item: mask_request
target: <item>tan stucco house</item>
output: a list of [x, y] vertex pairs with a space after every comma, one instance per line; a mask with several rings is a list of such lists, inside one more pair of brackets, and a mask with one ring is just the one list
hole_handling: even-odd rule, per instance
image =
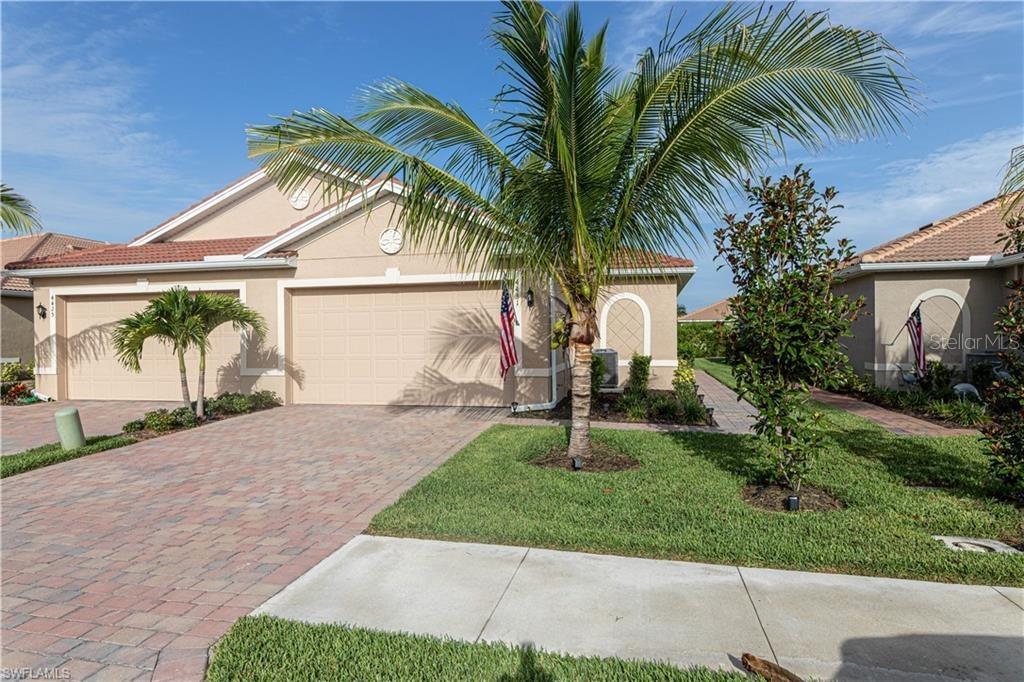
[[897, 386], [901, 369], [913, 366], [913, 352], [904, 326], [911, 312], [920, 305], [927, 357], [962, 369], [992, 357], [1001, 343], [993, 332], [996, 313], [1006, 300], [1006, 282], [1022, 276], [1023, 253], [1004, 255], [996, 239], [1005, 229], [1002, 202], [998, 197], [858, 254], [842, 271], [837, 291], [865, 299], [865, 306], [844, 344], [855, 371], [872, 377], [878, 385]]
[[[179, 399], [176, 364], [167, 350], [155, 342], [144, 349], [141, 375], [123, 370], [112, 353], [108, 337], [114, 324], [146, 303], [155, 294], [175, 285], [236, 295], [264, 316], [270, 330], [263, 343], [249, 342], [225, 326], [216, 331], [206, 380], [217, 391], [271, 389], [290, 403], [453, 405], [548, 405], [567, 394], [567, 354], [550, 348], [552, 323], [565, 309], [549, 283], [511, 283], [520, 325], [515, 329], [520, 363], [503, 381], [498, 373], [500, 284], [474, 272], [454, 269], [445, 254], [417, 252], [404, 243], [395, 205], [402, 200], [402, 185], [391, 181], [325, 206], [318, 191], [298, 191], [287, 197], [259, 170], [204, 199], [128, 243], [10, 264], [11, 272], [31, 279], [35, 304], [46, 309], [46, 318], [35, 317], [38, 392], [60, 399]], [[600, 308], [600, 345], [617, 349], [622, 366], [635, 351], [652, 356], [653, 385], [668, 387], [676, 361], [676, 297], [695, 270], [688, 259], [656, 255], [647, 269], [612, 271], [622, 278], [609, 287]]]
[[[34, 360], [34, 340], [33, 319], [35, 315], [31, 284], [25, 277], [4, 275], [0, 280], [0, 350], [0, 362], [30, 363]], [[0, 263], [65, 254], [98, 246], [106, 242], [59, 233], [44, 232], [0, 240]]]

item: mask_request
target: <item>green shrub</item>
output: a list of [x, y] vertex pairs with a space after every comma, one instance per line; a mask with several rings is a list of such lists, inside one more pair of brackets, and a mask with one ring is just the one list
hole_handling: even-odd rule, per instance
[[5, 382], [24, 381], [34, 379], [34, 363], [3, 363], [0, 367], [0, 381]]
[[725, 355], [725, 347], [723, 330], [720, 324], [715, 322], [684, 322], [677, 325], [677, 356], [681, 359], [691, 360], [696, 358], [719, 357]]
[[263, 390], [250, 394], [243, 394], [235, 392], [229, 392], [223, 393], [206, 403], [207, 412], [211, 414], [228, 415], [242, 414], [258, 410], [270, 408], [282, 404], [279, 398], [273, 391]]
[[262, 390], [256, 392], [251, 395], [252, 401], [252, 409], [256, 410], [279, 406], [282, 404], [277, 394], [269, 390]]
[[948, 399], [953, 397], [952, 386], [955, 373], [955, 369], [936, 361], [929, 361], [919, 382], [920, 389], [933, 398], [938, 399]]
[[170, 414], [176, 428], [191, 428], [199, 425], [199, 420], [192, 408], [182, 406], [172, 411]]
[[679, 359], [676, 368], [673, 373], [673, 378], [672, 385], [678, 391], [682, 387], [692, 387], [696, 385], [694, 370], [690, 361], [683, 359]]
[[132, 433], [142, 431], [145, 427], [145, 422], [141, 419], [137, 419], [128, 422], [122, 426], [122, 431], [125, 433]]
[[653, 418], [663, 421], [676, 422], [682, 418], [683, 414], [683, 408], [680, 402], [672, 396], [666, 395], [654, 395], [648, 402], [648, 410]]
[[605, 369], [605, 361], [603, 356], [594, 354], [591, 359], [591, 373], [590, 377], [591, 383], [591, 401], [593, 402], [597, 397], [603, 384]]
[[635, 396], [640, 396], [645, 397], [647, 393], [650, 377], [651, 356], [634, 354], [629, 363], [629, 375], [625, 393]]
[[143, 423], [145, 428], [151, 431], [158, 432], [164, 432], [173, 430], [176, 425], [175, 419], [167, 409], [159, 409], [158, 410], [147, 412], [143, 418]]
[[624, 393], [618, 402], [618, 406], [626, 415], [628, 421], [633, 422], [643, 422], [647, 421], [648, 401], [646, 394], [628, 393]]

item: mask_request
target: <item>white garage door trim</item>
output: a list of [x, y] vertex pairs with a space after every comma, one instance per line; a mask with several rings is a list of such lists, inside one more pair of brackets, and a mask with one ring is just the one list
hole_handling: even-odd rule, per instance
[[[48, 307], [50, 350], [50, 365], [36, 367], [36, 373], [43, 375], [57, 375], [57, 329], [58, 321], [56, 301], [58, 297], [68, 297], [94, 295], [111, 295], [158, 293], [177, 286], [184, 286], [191, 291], [236, 291], [241, 302], [246, 303], [246, 285], [244, 281], [201, 282], [183, 283], [179, 282], [151, 283], [146, 279], [140, 279], [133, 285], [87, 285], [50, 288]], [[247, 364], [248, 337], [243, 331], [240, 335], [242, 352], [241, 357], [241, 374], [245, 376], [258, 375], [267, 372], [277, 372], [275, 368], [249, 368]]]

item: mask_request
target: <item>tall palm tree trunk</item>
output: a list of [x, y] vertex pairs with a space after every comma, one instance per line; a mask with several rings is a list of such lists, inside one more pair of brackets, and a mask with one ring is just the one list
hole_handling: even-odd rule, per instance
[[205, 375], [206, 367], [206, 349], [200, 346], [199, 353], [199, 373], [197, 385], [197, 397], [196, 414], [200, 419], [204, 418]]
[[591, 423], [590, 419], [591, 409], [591, 371], [592, 343], [574, 343], [574, 362], [571, 373], [571, 389], [572, 393], [571, 408], [571, 426], [568, 453], [570, 458], [578, 457], [585, 458], [591, 454], [591, 444], [590, 435]]
[[187, 379], [187, 373], [184, 349], [179, 346], [176, 350], [178, 360], [180, 377], [183, 401], [185, 406], [191, 408], [191, 402], [189, 389]]

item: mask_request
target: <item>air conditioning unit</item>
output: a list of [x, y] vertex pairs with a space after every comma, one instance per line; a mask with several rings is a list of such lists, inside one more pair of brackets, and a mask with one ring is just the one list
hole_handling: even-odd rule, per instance
[[610, 349], [593, 349], [593, 355], [603, 358], [604, 364], [604, 374], [601, 386], [602, 389], [617, 389], [619, 385], [618, 366], [618, 354], [616, 350]]

